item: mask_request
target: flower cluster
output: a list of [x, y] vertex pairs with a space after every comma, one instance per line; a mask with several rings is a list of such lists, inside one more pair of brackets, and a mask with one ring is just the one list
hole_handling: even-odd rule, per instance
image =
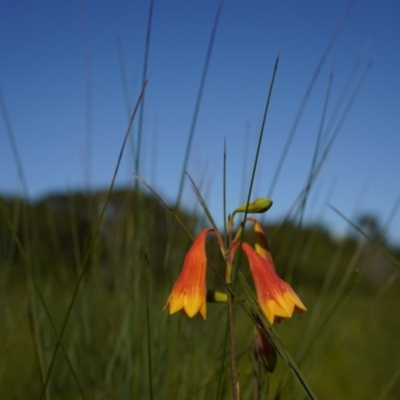
[[[181, 273], [172, 290], [164, 309], [169, 308], [170, 315], [180, 310], [191, 318], [198, 313], [205, 319], [206, 315], [206, 277], [207, 259], [205, 247], [207, 234], [213, 232], [215, 235], [228, 264], [233, 260], [236, 250], [240, 247], [247, 257], [257, 296], [258, 304], [268, 321], [272, 324], [284, 318], [290, 318], [294, 312], [306, 311], [306, 308], [289, 284], [282, 280], [276, 273], [274, 264], [267, 240], [260, 223], [256, 219], [249, 217], [245, 221], [252, 221], [256, 238], [254, 248], [245, 242], [241, 242], [239, 233], [231, 242], [229, 248], [225, 249], [219, 232], [213, 228], [207, 228], [201, 231], [186, 255]], [[242, 211], [240, 207], [234, 211]]]

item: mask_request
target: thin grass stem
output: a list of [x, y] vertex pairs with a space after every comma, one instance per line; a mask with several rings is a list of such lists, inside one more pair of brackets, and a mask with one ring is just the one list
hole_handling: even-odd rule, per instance
[[144, 267], [145, 275], [144, 273], [145, 279], [145, 293], [146, 313], [147, 335], [147, 352], [148, 368], [149, 390], [149, 399], [153, 400], [153, 391], [152, 368], [152, 363], [151, 340], [151, 326], [150, 303], [150, 289], [149, 270], [148, 259], [146, 249], [144, 252]]
[[[47, 318], [52, 328], [56, 337], [59, 337], [59, 334], [57, 330], [56, 326], [38, 283], [34, 275], [31, 264], [25, 251], [19, 239], [11, 220], [10, 219], [7, 212], [3, 201], [0, 196], [0, 205], [4, 218], [18, 249], [26, 270], [29, 276], [30, 281], [33, 285], [38, 296]], [[63, 343], [59, 341], [59, 345], [60, 345], [72, 374], [79, 389], [82, 398], [86, 399], [85, 395], [79, 380], [68, 355]], [[41, 397], [45, 395], [45, 390], [43, 390]]]
[[228, 244], [227, 223], [227, 219], [226, 198], [226, 166], [227, 158], [226, 160], [227, 155], [226, 142], [226, 136], [224, 139], [224, 144], [223, 165], [223, 175], [222, 179], [223, 183], [222, 187], [223, 193], [223, 214], [224, 228], [225, 246], [229, 245]]
[[132, 124], [137, 112], [141, 100], [148, 81], [146, 81], [138, 98], [136, 105], [134, 109], [125, 134], [115, 169], [109, 189], [95, 227], [93, 235], [90, 241], [89, 246], [82, 264], [82, 269], [79, 276], [70, 302], [60, 332], [58, 336], [56, 345], [52, 355], [50, 363], [42, 393], [44, 393], [47, 387], [51, 374], [60, 343], [65, 332], [66, 327], [71, 314], [72, 309], [78, 294], [79, 288], [84, 276], [95, 241], [96, 241], [98, 232], [106, 210], [107, 205], [110, 199], [114, 186], [124, 150]]
[[187, 144], [184, 159], [182, 170], [176, 202], [176, 206], [179, 207], [183, 191], [184, 181], [185, 175], [187, 168], [190, 156], [193, 139], [196, 126], [205, 84], [212, 52], [215, 39], [219, 23], [221, 13], [224, 2], [224, 0], [219, 0], [219, 1], [209, 41], [204, 64], [201, 77], [194, 110]]
[[[244, 226], [247, 217], [249, 204], [251, 200], [252, 191], [256, 172], [257, 168], [258, 160], [265, 128], [266, 121], [273, 89], [278, 67], [280, 56], [279, 52], [276, 58], [274, 67], [268, 91], [267, 98], [264, 110], [263, 118], [258, 141], [250, 182], [247, 196], [246, 207], [242, 220], [242, 225]], [[232, 284], [234, 285], [235, 280], [238, 268], [234, 268], [232, 276]], [[243, 235], [244, 231], [243, 229], [240, 239], [240, 244], [243, 240]], [[240, 258], [238, 262], [239, 265]]]
[[[228, 293], [228, 317], [229, 333], [230, 355], [231, 382], [232, 386], [232, 395], [234, 400], [239, 400], [240, 397], [239, 390], [240, 392], [238, 376], [236, 366], [235, 338], [234, 326], [233, 309], [233, 298], [232, 293], [230, 290]], [[229, 282], [228, 284], [230, 287], [231, 285]]]
[[270, 188], [267, 196], [272, 197], [281, 171], [298, 126], [304, 111], [312, 92], [319, 75], [330, 51], [352, 10], [357, 0], [352, 0], [339, 22], [328, 43], [325, 49], [313, 74], [295, 118], [291, 129], [283, 150], [279, 159], [278, 164], [271, 182]]
[[[152, 28], [152, 23], [154, 4], [154, 0], [149, 0], [149, 8], [148, 15], [146, 36], [145, 45], [145, 50], [143, 63], [142, 82], [143, 86], [148, 76], [148, 63], [150, 47], [150, 43]], [[141, 101], [140, 105], [138, 123], [138, 134], [136, 150], [135, 165], [135, 173], [139, 175], [141, 148], [142, 139], [143, 133], [143, 126], [145, 99], [145, 93], [143, 93], [142, 101]]]

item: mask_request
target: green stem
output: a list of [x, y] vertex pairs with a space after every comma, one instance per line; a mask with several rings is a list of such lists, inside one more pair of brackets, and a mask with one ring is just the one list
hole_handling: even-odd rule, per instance
[[147, 350], [148, 366], [149, 388], [149, 395], [151, 400], [154, 398], [153, 393], [152, 367], [151, 341], [151, 327], [150, 304], [150, 290], [149, 273], [149, 269], [147, 253], [145, 250], [144, 254], [145, 264], [145, 278], [146, 312], [147, 336]]
[[[239, 400], [239, 384], [237, 372], [236, 368], [235, 349], [234, 323], [233, 318], [233, 297], [230, 289], [228, 292], [228, 316], [229, 332], [230, 354], [231, 373], [232, 393], [234, 400]], [[231, 290], [231, 283], [228, 284]]]
[[228, 286], [228, 317], [230, 353], [231, 375], [232, 391], [232, 395], [234, 400], [239, 400], [239, 384], [237, 372], [236, 368], [235, 347], [234, 321], [233, 316], [233, 306], [232, 275], [233, 263], [234, 247], [234, 243], [232, 237], [232, 227], [228, 227], [228, 249], [227, 253], [225, 257], [226, 265], [226, 274], [225, 279]]

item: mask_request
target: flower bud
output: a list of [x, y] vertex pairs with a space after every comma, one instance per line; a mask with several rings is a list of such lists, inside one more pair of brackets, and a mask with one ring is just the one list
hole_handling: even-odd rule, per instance
[[227, 295], [228, 294], [213, 290], [207, 290], [207, 302], [214, 303], [225, 303], [229, 300], [228, 299]]
[[238, 212], [246, 212], [246, 208], [248, 213], [263, 213], [267, 211], [272, 205], [273, 203], [271, 199], [261, 197], [256, 199], [252, 202], [247, 205], [247, 204], [242, 205], [235, 209], [233, 213], [234, 214]]

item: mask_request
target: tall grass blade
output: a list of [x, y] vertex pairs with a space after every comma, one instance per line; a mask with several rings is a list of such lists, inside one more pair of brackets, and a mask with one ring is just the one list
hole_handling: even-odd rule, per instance
[[226, 169], [227, 155], [226, 140], [226, 136], [224, 139], [224, 144], [223, 163], [223, 167], [222, 188], [223, 210], [224, 238], [225, 236], [225, 246], [228, 246], [227, 219], [226, 198], [226, 194], [227, 190], [226, 185]]
[[66, 315], [63, 322], [51, 360], [50, 366], [47, 372], [45, 383], [43, 389], [43, 393], [45, 393], [51, 374], [60, 343], [64, 334], [74, 304], [79, 290], [80, 285], [83, 279], [94, 244], [97, 238], [97, 235], [106, 210], [107, 205], [110, 199], [114, 186], [124, 150], [131, 128], [148, 81], [146, 81], [139, 96], [135, 107], [132, 113], [123, 141], [115, 169], [108, 192], [96, 224], [93, 235], [91, 239], [82, 265], [82, 269], [79, 276], [68, 307]]
[[150, 286], [149, 271], [148, 258], [146, 250], [144, 248], [144, 267], [145, 275], [144, 273], [145, 279], [145, 295], [146, 313], [147, 335], [147, 352], [148, 368], [149, 390], [149, 399], [153, 400], [153, 391], [152, 368], [152, 361], [151, 340], [152, 336], [151, 331], [151, 326], [150, 303]]
[[[26, 270], [28, 274], [38, 296], [41, 304], [45, 312], [47, 318], [56, 337], [59, 338], [59, 334], [54, 321], [39, 285], [34, 275], [31, 264], [14, 227], [5, 207], [4, 203], [2, 198], [0, 196], [0, 206], [6, 223], [10, 231], [14, 241], [18, 249]], [[86, 399], [84, 392], [77, 375], [68, 355], [63, 343], [58, 339], [58, 344], [60, 345], [65, 357], [74, 379], [79, 389], [82, 398]], [[44, 389], [41, 397], [45, 396], [45, 391]], [[32, 295], [30, 298], [32, 299]]]
[[386, 255], [393, 263], [396, 267], [400, 269], [400, 260], [398, 260], [383, 246], [381, 242], [371, 237], [365, 232], [356, 224], [350, 220], [342, 213], [336, 208], [333, 205], [329, 204], [327, 205], [337, 214], [356, 230], [358, 232], [376, 246], [380, 249], [382, 253]]
[[187, 175], [191, 183], [193, 191], [194, 191], [197, 198], [197, 199], [202, 207], [204, 212], [210, 223], [216, 231], [218, 228], [207, 206], [207, 205], [200, 192], [194, 181], [188, 173], [187, 174]]
[[298, 126], [315, 84], [329, 53], [330, 53], [334, 43], [339, 35], [357, 0], [352, 0], [343, 15], [331, 37], [322, 55], [310, 81], [294, 121], [277, 166], [267, 196], [272, 197], [276, 185], [282, 168], [287, 156], [290, 147]]
[[[226, 137], [224, 140], [223, 169], [223, 210], [224, 228], [224, 232], [225, 246], [228, 246], [229, 238], [228, 239], [227, 222], [226, 199], [226, 141]], [[222, 389], [223, 379], [225, 367], [224, 366], [226, 358], [227, 345], [228, 341], [228, 327], [226, 327], [226, 332], [225, 332], [223, 345], [222, 354], [218, 376], [218, 382], [217, 389], [215, 393], [215, 399], [217, 400], [220, 398]], [[222, 278], [222, 282], [226, 283], [225, 282]]]
[[[324, 128], [324, 124], [327, 112], [330, 96], [334, 74], [334, 66], [332, 66], [331, 74], [329, 78], [323, 107], [321, 115], [320, 125], [319, 127], [315, 146], [309, 174], [304, 190], [302, 194], [302, 199], [297, 210], [298, 217], [297, 228], [293, 235], [297, 236], [297, 234], [301, 229], [302, 227], [308, 199], [314, 180], [314, 172], [317, 162]], [[296, 262], [300, 257], [304, 244], [305, 240], [301, 241], [294, 238], [293, 243], [294, 241], [293, 251], [289, 267], [286, 273], [287, 281], [291, 281]]]
[[182, 170], [176, 202], [178, 207], [179, 207], [183, 191], [185, 173], [187, 169], [188, 164], [191, 151], [192, 143], [196, 126], [202, 98], [212, 52], [221, 13], [224, 2], [224, 0], [219, 0], [219, 1], [209, 41], [205, 60], [200, 81], [199, 89], [197, 95], [196, 101], [187, 143], [184, 159]]
[[16, 163], [17, 171], [20, 182], [22, 186], [23, 193], [26, 200], [29, 198], [28, 193], [28, 187], [22, 164], [17, 145], [14, 132], [11, 123], [5, 101], [2, 91], [0, 86], [0, 107], [4, 122], [6, 130], [15, 162]]
[[[261, 126], [255, 155], [254, 160], [250, 182], [247, 197], [247, 206], [251, 202], [251, 198], [257, 167], [259, 155], [264, 134], [266, 122], [267, 117], [273, 89], [278, 68], [280, 57], [279, 52], [276, 58], [271, 80], [269, 85], [267, 97]], [[242, 221], [245, 222], [247, 215], [247, 208], [244, 214]]]
[[85, 174], [86, 187], [89, 189], [91, 180], [92, 156], [91, 152], [92, 148], [92, 126], [93, 104], [93, 65], [91, 51], [89, 34], [88, 29], [88, 25], [85, 7], [85, 1], [80, 1], [80, 9], [81, 25], [84, 48], [85, 70], [85, 80], [86, 84], [85, 91], [85, 131], [86, 135]]
[[178, 215], [168, 204], [155, 189], [140, 177], [136, 175], [133, 176], [138, 180], [153, 193], [160, 202], [172, 215], [177, 222], [183, 229], [191, 240], [193, 241], [194, 239], [192, 235], [181, 220]]
[[394, 370], [392, 375], [389, 381], [381, 394], [378, 398], [378, 400], [383, 400], [387, 398], [395, 385], [400, 378], [400, 363], [398, 363], [398, 365], [396, 369]]
[[[265, 128], [266, 121], [267, 117], [274, 84], [278, 67], [280, 56], [279, 52], [276, 58], [274, 67], [270, 83], [268, 88], [268, 92], [261, 126], [254, 161], [247, 197], [246, 204], [247, 204], [246, 209], [243, 215], [242, 222], [243, 226], [245, 222], [247, 217], [249, 203], [251, 202], [251, 198], [253, 186], [257, 169], [258, 160]], [[238, 268], [234, 268], [232, 278], [232, 285], [234, 285]], [[244, 230], [243, 229], [240, 241], [242, 243]], [[240, 261], [240, 258], [238, 258], [238, 265]], [[238, 256], [241, 257], [241, 252]]]
[[[152, 23], [154, 4], [154, 0], [149, 0], [149, 7], [148, 16], [146, 37], [145, 44], [145, 50], [143, 64], [142, 81], [142, 85], [144, 85], [148, 75], [148, 61], [149, 57], [150, 43], [152, 28]], [[145, 101], [145, 93], [143, 93], [142, 101], [141, 101], [140, 105], [138, 123], [138, 134], [136, 150], [135, 165], [135, 172], [139, 175], [141, 149], [141, 145], [143, 132], [143, 120]]]
[[342, 126], [345, 121], [348, 114], [357, 97], [372, 67], [374, 62], [374, 58], [371, 58], [367, 64], [362, 75], [357, 83], [355, 88], [350, 98], [345, 106], [344, 110], [335, 128], [332, 133], [329, 141], [325, 148], [324, 154], [320, 157], [322, 162], [327, 156], [333, 145], [334, 141], [335, 141]]
[[119, 35], [116, 35], [116, 45], [118, 58], [118, 62], [120, 71], [121, 80], [123, 93], [125, 105], [126, 106], [127, 120], [130, 116], [131, 108], [130, 102], [130, 99], [128, 87], [128, 82], [123, 52], [122, 47], [121, 39]]

